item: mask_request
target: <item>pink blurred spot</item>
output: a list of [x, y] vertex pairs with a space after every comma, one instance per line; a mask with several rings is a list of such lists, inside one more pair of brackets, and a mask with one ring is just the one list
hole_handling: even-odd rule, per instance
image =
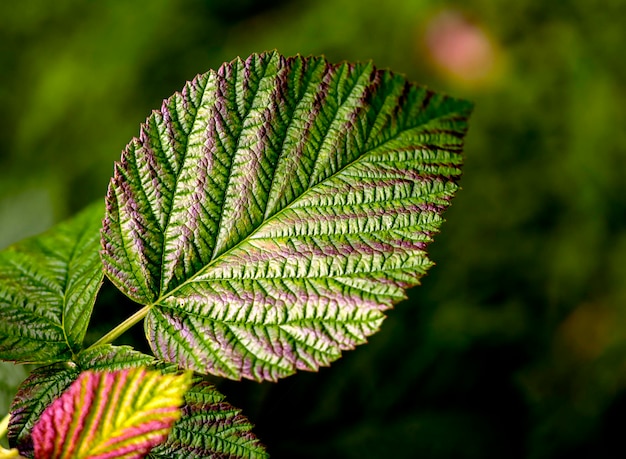
[[430, 21], [427, 27], [425, 38], [428, 51], [437, 66], [463, 80], [470, 81], [483, 80], [494, 70], [496, 57], [493, 44], [485, 32], [480, 28], [472, 23], [459, 12], [447, 10], [437, 15]]

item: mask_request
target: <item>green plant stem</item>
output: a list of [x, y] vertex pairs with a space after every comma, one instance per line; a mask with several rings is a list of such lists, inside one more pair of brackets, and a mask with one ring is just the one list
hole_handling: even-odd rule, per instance
[[151, 309], [152, 305], [147, 305], [127, 319], [112, 330], [106, 334], [95, 343], [87, 349], [91, 349], [97, 346], [110, 343], [116, 339], [128, 330], [133, 326], [145, 318], [150, 309]]

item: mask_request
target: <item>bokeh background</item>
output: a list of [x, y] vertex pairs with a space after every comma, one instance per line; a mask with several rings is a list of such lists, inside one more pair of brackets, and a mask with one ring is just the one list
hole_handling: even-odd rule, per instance
[[[626, 1], [467, 0], [463, 1], [407, 0], [194, 0], [164, 1], [25, 0], [0, 2], [0, 248], [45, 229], [104, 195], [114, 162], [147, 115], [189, 79], [236, 57], [275, 48], [284, 54], [324, 54], [332, 61], [373, 59], [377, 67], [387, 67], [438, 90], [473, 100], [476, 106], [467, 140], [463, 187], [446, 216], [447, 222], [430, 251], [437, 265], [405, 301], [392, 310], [377, 336], [318, 374], [302, 373], [274, 384], [218, 382], [221, 390], [255, 422], [257, 432], [274, 458], [519, 458], [624, 457], [626, 414], [626, 114]], [[107, 285], [102, 293], [89, 339], [93, 340], [136, 309]], [[27, 369], [4, 364], [0, 366], [0, 414]], [[122, 340], [145, 350], [140, 327]]]

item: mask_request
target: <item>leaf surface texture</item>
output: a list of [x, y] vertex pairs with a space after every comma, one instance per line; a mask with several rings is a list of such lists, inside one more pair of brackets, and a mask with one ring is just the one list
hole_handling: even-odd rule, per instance
[[31, 436], [32, 430], [46, 408], [64, 392], [76, 379], [82, 371], [114, 371], [150, 365], [154, 364], [154, 358], [133, 350], [127, 346], [118, 346], [105, 345], [83, 351], [78, 355], [75, 363], [54, 364], [36, 369], [31, 374], [21, 385], [11, 406], [11, 415], [8, 436], [11, 446], [19, 449], [22, 454], [28, 457], [33, 457], [33, 445]]
[[27, 239], [0, 252], [0, 359], [26, 363], [50, 363], [68, 360], [80, 351], [98, 290], [103, 278], [102, 264], [99, 255], [99, 231], [104, 213], [102, 203], [89, 207], [72, 219], [57, 225], [44, 234]]
[[157, 371], [147, 371], [144, 367], [106, 372], [84, 371], [59, 398], [46, 408], [32, 432], [35, 459], [93, 459], [114, 458], [137, 459], [144, 458], [151, 448], [165, 440], [173, 424], [179, 417], [184, 394], [190, 385], [190, 374], [174, 375], [164, 375]]
[[174, 425], [167, 441], [155, 447], [148, 456], [149, 459], [200, 459], [209, 457], [239, 459], [265, 459], [269, 457], [265, 450], [251, 430], [253, 427], [247, 418], [240, 414], [240, 410], [227, 403], [224, 396], [217, 391], [211, 384], [198, 380], [186, 394], [181, 417]]
[[152, 114], [123, 153], [109, 187], [102, 241], [105, 272], [126, 295], [150, 308], [144, 325], [152, 349], [159, 358], [202, 372], [236, 379], [275, 380], [299, 369], [314, 370], [338, 358], [343, 350], [351, 349], [379, 329], [386, 309], [405, 297], [405, 289], [414, 285], [432, 264], [425, 252], [456, 189], [462, 161], [461, 152], [471, 104], [430, 91], [388, 71], [378, 70], [370, 63], [332, 65], [322, 58], [283, 57], [274, 52], [237, 60], [195, 78]]

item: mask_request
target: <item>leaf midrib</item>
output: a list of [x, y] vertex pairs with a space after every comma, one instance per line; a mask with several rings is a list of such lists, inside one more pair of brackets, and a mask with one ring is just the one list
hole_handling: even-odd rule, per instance
[[[78, 250], [80, 246], [84, 247], [86, 244], [82, 242], [84, 238], [89, 235], [88, 230], [89, 224], [86, 224], [81, 230], [72, 247], [68, 258], [67, 259], [67, 269], [65, 273], [62, 289], [63, 293], [62, 300], [62, 311], [61, 324], [63, 335], [67, 344], [68, 348], [72, 354], [74, 360], [76, 358], [76, 354], [71, 342], [66, 325], [66, 318], [68, 311], [68, 303], [69, 285], [72, 279], [70, 277], [70, 272], [73, 272], [72, 265], [73, 263], [79, 261], [82, 254]], [[82, 343], [75, 343], [79, 346]], [[80, 338], [82, 331], [78, 335]], [[86, 287], [88, 284], [82, 286]], [[88, 239], [87, 244], [90, 242]], [[88, 303], [92, 300], [90, 299]]]
[[406, 132], [440, 119], [447, 117], [452, 113], [448, 112], [427, 120], [424, 120], [414, 125], [404, 127], [400, 129], [392, 136], [380, 143], [372, 146], [366, 149], [352, 160], [329, 176], [303, 192], [283, 208], [268, 219], [264, 220], [252, 231], [248, 235], [233, 246], [213, 259], [197, 272], [168, 292], [159, 296], [156, 300], [146, 305], [150, 310], [172, 296], [178, 291], [187, 285], [194, 282], [196, 278], [200, 276], [211, 268], [220, 263], [223, 258], [237, 250], [244, 244], [248, 242], [267, 223], [272, 221], [280, 216], [284, 212], [293, 208], [292, 206], [318, 187], [352, 166], [358, 162], [362, 161], [373, 151], [395, 140]]
[[[254, 90], [254, 94], [251, 98], [248, 107], [245, 107], [245, 113], [241, 120], [241, 124], [237, 131], [237, 141], [235, 147], [234, 153], [230, 159], [230, 163], [228, 169], [228, 173], [224, 190], [222, 204], [220, 210], [220, 214], [217, 222], [216, 231], [211, 258], [213, 258], [218, 247], [220, 233], [222, 228], [222, 223], [224, 216], [225, 209], [224, 204], [227, 199], [229, 190], [232, 185], [232, 175], [234, 164], [235, 155], [239, 149], [241, 142], [246, 120], [253, 109], [255, 100], [256, 99], [262, 85], [263, 80], [267, 77], [268, 70], [270, 65], [271, 59], [264, 65], [263, 71]], [[221, 254], [216, 257], [218, 260]], [[280, 71], [277, 68], [277, 73]]]

